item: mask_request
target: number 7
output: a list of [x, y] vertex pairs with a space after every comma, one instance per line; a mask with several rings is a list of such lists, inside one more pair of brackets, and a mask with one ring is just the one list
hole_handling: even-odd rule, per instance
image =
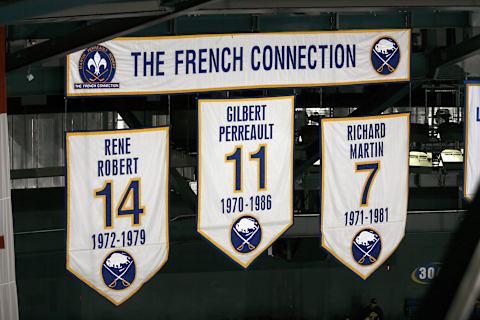
[[362, 195], [361, 199], [360, 206], [368, 206], [368, 202], [370, 189], [377, 174], [380, 168], [380, 163], [381, 162], [377, 161], [376, 162], [362, 163], [356, 163], [356, 172], [370, 171], [370, 173], [364, 184]]

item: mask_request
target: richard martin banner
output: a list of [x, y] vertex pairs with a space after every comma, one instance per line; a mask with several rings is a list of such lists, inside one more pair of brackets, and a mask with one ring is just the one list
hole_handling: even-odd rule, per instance
[[395, 250], [404, 236], [407, 216], [409, 157], [409, 114], [392, 114], [387, 115], [352, 118], [329, 118], [321, 120], [321, 224], [322, 246], [360, 277], [366, 280]]

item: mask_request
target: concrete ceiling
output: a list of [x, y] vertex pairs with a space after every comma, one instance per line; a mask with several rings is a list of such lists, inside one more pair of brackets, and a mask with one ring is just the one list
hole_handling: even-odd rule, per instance
[[[194, 15], [211, 14], [284, 14], [288, 13], [295, 14], [316, 14], [324, 12], [376, 12], [405, 10], [409, 11], [413, 10], [466, 11], [480, 10], [480, 0], [393, 0], [389, 1], [373, 0], [358, 1], [354, 0], [325, 0], [321, 1], [311, 0], [246, 0], [242, 1], [222, 0], [212, 2], [206, 6], [195, 10], [190, 13]], [[64, 1], [42, 0], [18, 0], [16, 1], [0, 1], [0, 24], [13, 24], [39, 22], [51, 22], [106, 19], [143, 16], [162, 15], [174, 11], [175, 7], [185, 1], [180, 0], [168, 1], [132, 1], [110, 0], [76, 0]]]

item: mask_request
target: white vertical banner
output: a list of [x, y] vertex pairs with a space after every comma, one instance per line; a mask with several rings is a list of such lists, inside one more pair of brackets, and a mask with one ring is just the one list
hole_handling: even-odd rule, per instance
[[15, 261], [13, 235], [13, 226], [11, 200], [10, 179], [10, 167], [7, 113], [0, 113], [0, 319], [18, 319], [19, 315], [18, 313], [17, 290], [15, 276]]
[[15, 261], [12, 212], [11, 201], [10, 178], [10, 164], [9, 141], [7, 114], [7, 99], [5, 63], [6, 49], [6, 27], [0, 25], [0, 319], [10, 319], [14, 320], [19, 318], [18, 309], [16, 280], [15, 279]]
[[480, 82], [472, 82], [470, 83], [466, 83], [466, 95], [465, 118], [465, 144], [464, 177], [464, 197], [471, 200], [474, 196], [479, 186], [480, 176]]
[[121, 304], [138, 291], [167, 261], [169, 245], [168, 238], [168, 191], [169, 128], [152, 128], [146, 129], [88, 132], [67, 132], [66, 137], [67, 192], [66, 269], [117, 306]]
[[293, 224], [293, 172], [294, 96], [281, 97], [219, 100], [198, 100], [199, 171], [198, 198], [198, 232], [235, 262], [246, 268], [267, 248]]
[[363, 279], [369, 277], [395, 250], [404, 236], [407, 214], [408, 192], [409, 138], [410, 114], [392, 114], [387, 115], [351, 118], [333, 118], [321, 119], [321, 164], [322, 168], [321, 221], [322, 246], [346, 266]]

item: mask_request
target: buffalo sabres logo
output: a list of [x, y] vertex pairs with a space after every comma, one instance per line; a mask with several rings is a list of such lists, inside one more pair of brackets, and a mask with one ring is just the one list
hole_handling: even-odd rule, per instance
[[374, 230], [370, 229], [364, 229], [357, 233], [352, 242], [352, 253], [353, 257], [358, 264], [365, 266], [371, 265], [377, 261], [381, 251], [381, 239], [379, 235]]
[[231, 240], [232, 244], [236, 251], [240, 253], [249, 253], [255, 250], [259, 244], [261, 240], [261, 228], [259, 222], [254, 217], [250, 216], [242, 216], [235, 221], [232, 226], [231, 233]]
[[126, 252], [121, 250], [117, 250], [109, 254], [104, 261], [102, 268], [102, 274], [104, 283], [110, 288], [114, 290], [122, 290], [128, 288], [134, 281], [136, 272], [135, 263], [132, 257]]
[[79, 89], [104, 88], [119, 88], [119, 83], [111, 83], [114, 77], [116, 69], [116, 62], [113, 53], [106, 47], [99, 45], [95, 45], [85, 50], [80, 57], [78, 65], [79, 74], [83, 82], [82, 84], [75, 84], [75, 88]]
[[400, 58], [400, 54], [399, 47], [396, 41], [389, 37], [383, 37], [376, 41], [373, 46], [371, 52], [371, 59], [372, 65], [376, 72], [382, 75], [388, 75], [394, 72], [399, 64]]

